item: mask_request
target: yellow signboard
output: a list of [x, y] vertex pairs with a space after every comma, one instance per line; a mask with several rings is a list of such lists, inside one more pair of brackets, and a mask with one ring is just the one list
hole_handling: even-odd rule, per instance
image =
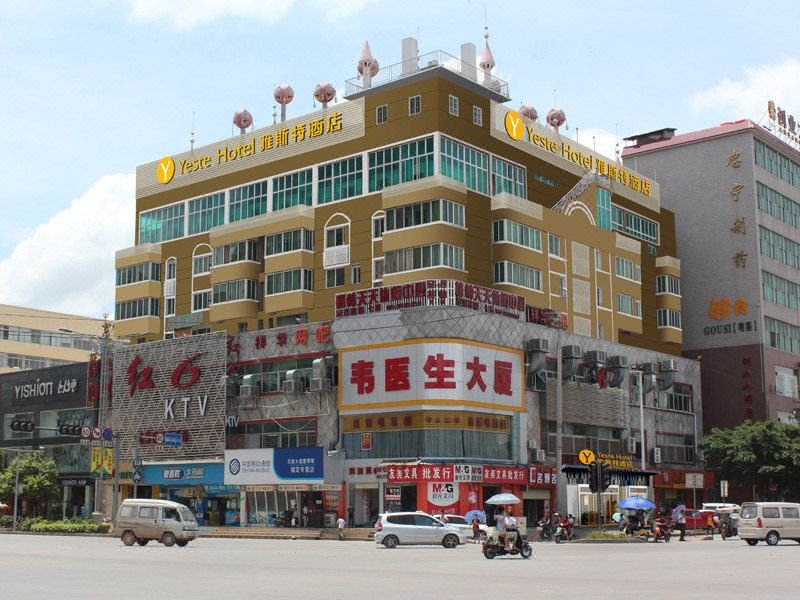
[[585, 465], [588, 465], [595, 461], [596, 459], [594, 452], [588, 449], [584, 449], [579, 452], [578, 457], [581, 463]]
[[628, 454], [622, 454], [618, 453], [614, 454], [609, 454], [597, 453], [597, 460], [604, 463], [607, 468], [615, 469], [632, 470], [635, 468], [633, 462], [633, 456]]
[[103, 471], [107, 474], [112, 475], [113, 473], [114, 461], [113, 448], [104, 448], [103, 451]]
[[534, 127], [526, 126], [518, 112], [512, 110], [507, 112], [504, 119], [505, 131], [513, 140], [518, 141], [524, 138], [530, 143], [549, 152], [589, 170], [593, 170], [602, 175], [648, 197], [652, 195], [651, 182], [647, 179], [624, 168], [618, 164], [602, 157], [596, 156], [581, 148], [559, 138], [554, 139], [537, 131]]
[[100, 473], [102, 466], [102, 447], [96, 446], [91, 448], [91, 463], [90, 472], [95, 473]]

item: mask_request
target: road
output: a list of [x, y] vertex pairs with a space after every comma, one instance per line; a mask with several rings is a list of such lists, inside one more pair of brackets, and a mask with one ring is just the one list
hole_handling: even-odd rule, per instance
[[800, 558], [800, 544], [782, 541], [777, 547], [750, 547], [738, 539], [728, 540], [612, 545], [535, 543], [536, 558], [527, 561], [517, 558], [484, 559], [477, 544], [450, 550], [438, 547], [401, 547], [390, 551], [365, 542], [201, 539], [184, 548], [167, 547], [151, 542], [147, 547], [124, 547], [118, 539], [56, 536], [0, 535], [0, 598], [41, 600], [47, 598], [128, 600], [152, 597], [182, 600], [237, 598], [358, 600], [362, 599], [475, 598], [560, 597], [625, 599], [688, 598], [787, 598], [796, 596], [795, 570]]

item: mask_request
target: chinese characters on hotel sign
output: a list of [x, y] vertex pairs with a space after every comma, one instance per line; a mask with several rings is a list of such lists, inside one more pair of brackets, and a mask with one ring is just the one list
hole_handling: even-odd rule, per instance
[[381, 408], [405, 407], [434, 404], [472, 406], [497, 410], [524, 411], [524, 380], [523, 353], [516, 350], [458, 340], [416, 340], [339, 350], [339, 406], [341, 411]]

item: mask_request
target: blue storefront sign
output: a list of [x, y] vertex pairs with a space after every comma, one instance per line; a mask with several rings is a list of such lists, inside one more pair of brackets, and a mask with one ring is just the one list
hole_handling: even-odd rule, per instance
[[274, 448], [274, 469], [277, 476], [283, 480], [304, 479], [324, 480], [323, 467], [323, 451], [321, 447], [306, 447], [302, 448]]
[[223, 463], [171, 463], [170, 464], [148, 465], [143, 465], [143, 484], [148, 485], [177, 486], [218, 485], [223, 484]]
[[324, 456], [322, 447], [305, 447], [301, 448], [291, 448], [226, 450], [225, 455], [224, 484], [229, 485], [250, 485], [273, 484], [286, 482], [301, 483], [321, 483], [324, 479]]

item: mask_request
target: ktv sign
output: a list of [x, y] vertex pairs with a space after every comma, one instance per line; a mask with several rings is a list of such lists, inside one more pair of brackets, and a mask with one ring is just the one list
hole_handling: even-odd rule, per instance
[[339, 355], [339, 407], [341, 411], [372, 409], [402, 410], [411, 406], [434, 405], [476, 407], [491, 410], [524, 411], [524, 363], [522, 351], [485, 344], [452, 339], [422, 339], [341, 349]]

